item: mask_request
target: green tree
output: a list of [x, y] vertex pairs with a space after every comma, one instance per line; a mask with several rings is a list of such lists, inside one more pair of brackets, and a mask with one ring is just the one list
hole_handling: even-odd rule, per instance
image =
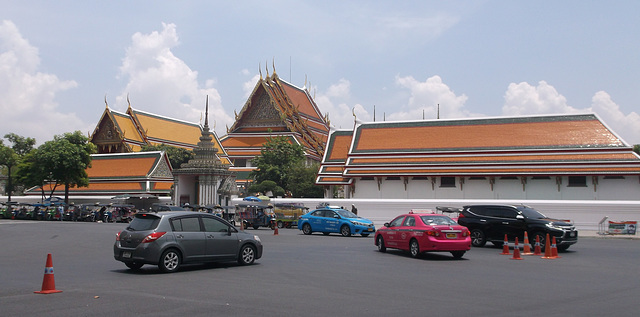
[[68, 204], [69, 188], [74, 187], [88, 187], [89, 181], [86, 169], [91, 166], [91, 154], [96, 153], [96, 148], [79, 130], [72, 133], [66, 133], [62, 135], [56, 135], [52, 141], [47, 141], [37, 149], [37, 157], [32, 162], [38, 166], [33, 166], [31, 172], [38, 172], [32, 175], [34, 181], [40, 177], [46, 177], [41, 183], [49, 182], [52, 183], [52, 193], [59, 184], [65, 187], [65, 203]]
[[313, 163], [312, 165], [308, 166], [303, 162], [299, 162], [291, 167], [291, 171], [287, 176], [288, 189], [291, 191], [292, 197], [301, 198], [320, 198], [324, 197], [324, 191], [323, 187], [315, 184], [315, 180], [317, 176], [320, 167], [320, 163]]
[[8, 201], [11, 201], [11, 194], [13, 190], [12, 176], [13, 170], [12, 172], [13, 167], [17, 165], [19, 161], [19, 157], [12, 148], [5, 146], [0, 139], [0, 166], [5, 166], [7, 170], [7, 183], [5, 187], [5, 191], [8, 196]]
[[14, 175], [17, 169], [17, 166], [20, 162], [22, 157], [27, 153], [32, 150], [36, 140], [33, 138], [23, 137], [13, 133], [9, 133], [4, 136], [12, 145], [11, 147], [4, 146], [2, 140], [0, 140], [0, 166], [5, 166], [7, 170], [7, 183], [5, 187], [5, 190], [8, 196], [8, 200], [11, 201], [11, 195], [15, 189], [15, 186], [21, 183], [15, 181]]
[[253, 165], [258, 168], [250, 173], [250, 177], [254, 178], [258, 184], [266, 180], [274, 181], [277, 185], [285, 189], [288, 187], [286, 183], [288, 173], [290, 173], [292, 166], [299, 162], [304, 161], [304, 152], [302, 146], [290, 143], [288, 137], [282, 136], [268, 138], [262, 150], [260, 155], [255, 157], [252, 161]]
[[251, 193], [262, 193], [267, 194], [265, 193], [270, 192], [275, 196], [284, 196], [285, 192], [285, 191], [282, 187], [277, 185], [274, 181], [269, 180], [265, 180], [260, 183], [255, 183], [250, 186], [248, 190]]
[[636, 144], [635, 146], [634, 144], [633, 151], [640, 155], [640, 144]]
[[184, 163], [186, 163], [191, 159], [195, 158], [195, 154], [193, 151], [182, 148], [175, 147], [162, 144], [163, 145], [144, 145], [141, 150], [146, 152], [149, 151], [164, 151], [166, 154], [171, 164], [172, 168], [177, 169]]
[[[26, 154], [18, 165], [16, 175], [19, 182], [27, 188], [34, 187], [41, 187], [42, 199], [46, 198], [44, 190], [45, 181], [50, 178], [50, 174], [44, 168], [44, 164], [40, 160], [39, 149], [34, 149]], [[48, 196], [52, 196], [53, 192]]]

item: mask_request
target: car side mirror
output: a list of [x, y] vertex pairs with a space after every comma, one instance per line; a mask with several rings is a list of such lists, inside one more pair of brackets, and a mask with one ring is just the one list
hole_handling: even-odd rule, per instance
[[516, 219], [520, 220], [524, 220], [526, 218], [522, 215], [520, 214], [516, 216]]
[[385, 227], [389, 227], [391, 225], [388, 223], [389, 222], [385, 223], [384, 224]]

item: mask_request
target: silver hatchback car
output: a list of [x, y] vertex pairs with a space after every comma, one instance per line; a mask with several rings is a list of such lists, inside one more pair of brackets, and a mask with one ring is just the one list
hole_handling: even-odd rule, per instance
[[195, 263], [225, 261], [236, 261], [242, 265], [249, 265], [262, 256], [263, 247], [258, 236], [238, 230], [228, 222], [212, 214], [185, 211], [180, 212], [138, 213], [125, 230], [117, 233], [114, 248], [114, 259], [123, 262], [131, 269], [139, 269], [145, 264], [157, 265], [164, 272], [176, 272], [183, 263]]

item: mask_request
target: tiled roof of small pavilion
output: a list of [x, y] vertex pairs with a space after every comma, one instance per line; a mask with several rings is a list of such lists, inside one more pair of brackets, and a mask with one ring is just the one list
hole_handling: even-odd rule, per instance
[[[523, 117], [486, 118], [480, 119], [363, 123], [356, 127], [341, 177], [408, 176], [431, 176], [446, 175], [450, 176], [535, 175], [587, 175], [640, 174], [640, 157], [594, 114], [558, 115]], [[322, 167], [328, 167], [331, 160], [325, 155]], [[317, 183], [322, 184], [332, 184], [319, 177]], [[331, 147], [339, 145], [329, 142], [327, 152], [333, 151]]]
[[352, 141], [353, 132], [349, 130], [338, 130], [330, 134], [327, 144], [327, 148], [317, 177], [317, 183], [338, 184], [347, 184], [351, 183], [351, 179], [343, 177], [344, 165], [347, 161], [349, 149]]
[[[166, 155], [162, 152], [137, 152], [135, 153], [99, 154], [92, 155], [91, 167], [86, 169], [90, 182], [89, 187], [79, 187], [70, 188], [70, 195], [106, 195], [127, 193], [132, 194], [146, 193], [151, 194], [169, 194], [173, 182], [172, 169]], [[40, 187], [34, 187], [25, 192], [29, 195], [41, 194]], [[64, 194], [64, 186], [58, 186], [54, 194]], [[49, 193], [53, 185], [44, 185], [45, 192]], [[149, 182], [148, 191], [145, 185]]]

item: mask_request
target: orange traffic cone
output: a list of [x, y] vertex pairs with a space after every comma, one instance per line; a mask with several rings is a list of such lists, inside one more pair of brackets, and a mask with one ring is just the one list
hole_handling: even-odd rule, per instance
[[511, 254], [509, 250], [509, 248], [507, 234], [505, 234], [504, 242], [503, 245], [503, 249], [502, 253], [499, 254], [503, 255], [509, 255]]
[[46, 264], [43, 281], [41, 291], [34, 291], [34, 293], [43, 294], [47, 294], [63, 292], [60, 290], [56, 290], [55, 288], [54, 271], [52, 263], [52, 258], [51, 254], [48, 254]]
[[552, 257], [551, 251], [549, 234], [546, 235], [545, 244], [545, 248], [544, 257], [543, 255], [542, 259], [554, 259], [556, 258]]
[[274, 226], [274, 235], [279, 235], [278, 227], [277, 224]]
[[531, 252], [531, 246], [529, 242], [528, 234], [525, 230], [524, 237], [524, 243], [522, 255], [532, 255], [535, 254]]
[[551, 256], [554, 258], [561, 258], [558, 254], [558, 252], [556, 242], [556, 237], [554, 236], [552, 241], [551, 250]]
[[518, 239], [516, 236], [515, 240], [514, 249], [513, 257], [510, 259], [515, 260], [522, 260], [524, 259], [520, 256], [520, 252], [518, 244]]
[[536, 235], [536, 241], [534, 247], [534, 255], [541, 255], [541, 247], [539, 239], [539, 235]]

